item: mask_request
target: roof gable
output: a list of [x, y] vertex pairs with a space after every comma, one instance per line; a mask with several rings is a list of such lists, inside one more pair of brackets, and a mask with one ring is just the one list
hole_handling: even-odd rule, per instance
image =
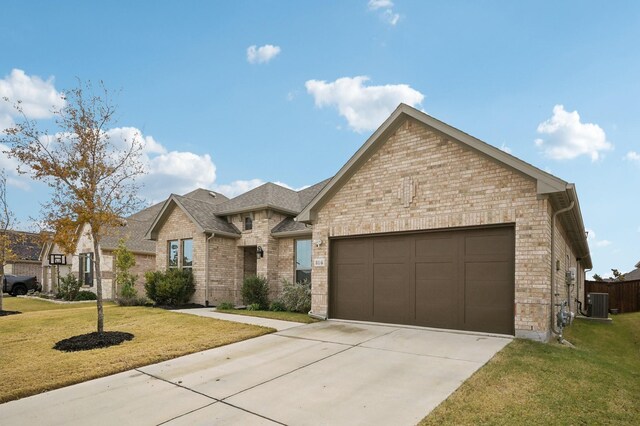
[[270, 209], [294, 215], [298, 214], [301, 210], [298, 192], [270, 182], [268, 182], [262, 185], [240, 195], [221, 204], [218, 211], [218, 215], [228, 215], [264, 209]]
[[576, 207], [559, 219], [563, 221], [572, 242], [585, 267], [590, 269], [591, 265], [590, 255], [575, 186], [478, 139], [405, 104], [400, 104], [390, 116], [367, 140], [362, 146], [336, 174], [301, 211], [296, 220], [307, 223], [315, 221], [318, 212], [349, 180], [389, 139], [406, 120], [414, 120], [430, 130], [466, 147], [506, 167], [534, 180], [536, 184], [537, 195], [548, 196], [552, 206], [556, 210], [569, 206], [573, 201]]
[[371, 135], [363, 145], [301, 212], [297, 219], [305, 222], [315, 220], [315, 214], [349, 179], [393, 134], [406, 119], [413, 119], [437, 133], [441, 134], [452, 140], [472, 149], [518, 172], [536, 180], [538, 194], [546, 194], [566, 190], [567, 186], [566, 182], [523, 161], [501, 150], [405, 104], [400, 104], [387, 120]]
[[180, 208], [194, 224], [200, 233], [213, 233], [224, 236], [239, 237], [240, 233], [236, 227], [217, 216], [217, 205], [213, 203], [174, 194], [170, 194], [172, 195], [167, 199], [153, 222], [145, 234], [145, 238], [152, 240], [156, 240], [159, 231], [168, 218], [174, 208]]

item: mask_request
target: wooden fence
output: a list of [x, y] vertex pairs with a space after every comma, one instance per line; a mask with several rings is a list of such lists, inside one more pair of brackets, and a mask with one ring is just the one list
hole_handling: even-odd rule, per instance
[[618, 313], [623, 313], [640, 311], [640, 280], [632, 281], [607, 282], [597, 281], [585, 281], [585, 301], [587, 293], [609, 293], [609, 309], [618, 309]]

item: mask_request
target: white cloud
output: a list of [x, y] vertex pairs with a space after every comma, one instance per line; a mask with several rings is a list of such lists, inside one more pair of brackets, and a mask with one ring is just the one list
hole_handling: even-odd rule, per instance
[[598, 248], [610, 246], [612, 242], [608, 240], [600, 240], [596, 238], [596, 232], [590, 229], [586, 229], [587, 235], [587, 239], [590, 245], [594, 247], [598, 247]]
[[390, 8], [394, 6], [394, 3], [390, 0], [369, 0], [368, 4], [368, 8], [371, 10], [376, 10], [382, 8]]
[[394, 3], [390, 0], [369, 0], [368, 5], [368, 9], [372, 11], [376, 11], [380, 10], [379, 16], [381, 20], [390, 25], [394, 26], [398, 23], [400, 19], [400, 15], [393, 10]]
[[[255, 179], [243, 180], [238, 180], [234, 181], [229, 184], [216, 184], [211, 188], [230, 198], [235, 197], [249, 191], [266, 183], [264, 180], [256, 178]], [[310, 185], [306, 185], [299, 188], [294, 188], [284, 182], [278, 181], [273, 182], [273, 183], [292, 190], [297, 191], [310, 187]]]
[[234, 181], [229, 184], [217, 184], [213, 186], [213, 189], [221, 193], [229, 198], [232, 198], [257, 187], [265, 183], [265, 181], [258, 179], [252, 179], [248, 180], [238, 180]]
[[605, 133], [597, 124], [580, 122], [580, 117], [577, 111], [567, 112], [562, 105], [556, 105], [553, 109], [553, 117], [539, 124], [537, 130], [539, 134], [547, 135], [545, 139], [536, 139], [534, 144], [543, 150], [544, 154], [550, 158], [557, 160], [573, 159], [581, 155], [589, 155], [592, 161], [598, 160], [602, 152], [613, 149], [613, 145], [607, 141]]
[[129, 146], [135, 138], [142, 143], [142, 151], [141, 160], [147, 173], [138, 179], [142, 185], [139, 196], [153, 202], [157, 202], [166, 199], [171, 193], [184, 194], [198, 188], [210, 188], [216, 180], [216, 168], [211, 158], [208, 154], [201, 155], [190, 152], [178, 151], [170, 151], [151, 136], [145, 135], [138, 129], [134, 127], [121, 127], [109, 129], [106, 133], [116, 148]]
[[281, 47], [268, 44], [260, 47], [258, 47], [255, 45], [250, 46], [247, 50], [247, 61], [252, 64], [267, 63], [280, 53]]
[[[14, 69], [4, 79], [0, 79], [0, 131], [14, 125], [17, 113], [13, 106], [15, 102], [20, 101], [25, 115], [31, 119], [44, 119], [52, 117], [51, 110], [60, 108], [64, 106], [65, 102], [62, 98], [63, 94], [54, 88], [54, 77], [49, 77], [46, 81], [37, 76], [29, 76], [22, 70], [18, 69]], [[5, 101], [4, 98], [8, 98], [9, 102]]]
[[0, 143], [0, 168], [5, 171], [8, 186], [12, 186], [25, 191], [29, 191], [31, 189], [30, 180], [27, 176], [18, 174], [17, 170], [19, 163], [15, 158], [9, 158], [4, 152], [10, 148], [6, 145]]
[[511, 148], [507, 146], [507, 145], [503, 143], [499, 149], [509, 154], [513, 153], [512, 152]]
[[405, 103], [412, 106], [420, 105], [425, 95], [405, 84], [373, 86], [363, 86], [369, 80], [367, 76], [357, 76], [355, 77], [343, 77], [329, 83], [318, 80], [308, 80], [305, 84], [308, 93], [313, 96], [317, 107], [334, 106], [338, 109], [339, 114], [347, 119], [349, 125], [356, 133], [375, 129], [383, 122], [400, 103]]
[[381, 16], [384, 21], [393, 26], [397, 24], [400, 19], [400, 15], [392, 10], [388, 9], [383, 12]]
[[640, 154], [634, 151], [630, 151], [625, 155], [624, 159], [630, 161], [635, 162], [640, 164]]

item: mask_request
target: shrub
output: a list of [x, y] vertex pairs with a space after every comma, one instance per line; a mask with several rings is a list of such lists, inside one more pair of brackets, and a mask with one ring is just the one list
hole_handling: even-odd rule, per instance
[[130, 274], [130, 270], [136, 263], [134, 254], [127, 249], [124, 239], [120, 239], [118, 247], [114, 252], [114, 263], [116, 275], [116, 284], [119, 289], [117, 297], [117, 303], [122, 306], [130, 306], [145, 305], [147, 301], [145, 297], [139, 297], [135, 287], [135, 283], [137, 276]]
[[229, 310], [234, 309], [235, 305], [233, 303], [229, 302], [222, 302], [218, 304], [217, 309], [222, 310]]
[[269, 296], [269, 288], [267, 279], [259, 276], [250, 276], [244, 279], [242, 289], [242, 297], [244, 305], [258, 304], [261, 309], [267, 309], [269, 305], [268, 294]]
[[304, 313], [308, 313], [311, 308], [311, 283], [305, 280], [305, 281], [298, 283], [292, 283], [285, 279], [282, 281], [283, 285], [283, 289], [281, 297], [282, 302], [288, 311]]
[[269, 310], [275, 312], [281, 312], [286, 311], [286, 307], [283, 302], [279, 301], [281, 300], [277, 300], [270, 303]]
[[124, 282], [120, 289], [119, 294], [117, 300], [118, 305], [123, 306], [142, 306], [147, 304], [147, 298], [143, 296], [139, 296], [137, 290], [135, 289], [133, 277], [131, 277], [132, 279]]
[[261, 310], [261, 305], [258, 303], [254, 303], [247, 305], [246, 309], [250, 311], [256, 311]]
[[61, 277], [58, 286], [57, 291], [56, 298], [65, 300], [69, 301], [73, 301], [77, 295], [81, 285], [77, 278], [73, 274], [69, 273], [66, 277]]
[[84, 290], [82, 290], [77, 293], [74, 299], [76, 301], [92, 300], [96, 300], [97, 298], [96, 294], [90, 291]]
[[156, 305], [176, 306], [186, 304], [195, 291], [195, 287], [192, 274], [190, 270], [171, 269], [165, 272], [158, 271], [145, 273], [146, 282], [145, 287], [147, 297], [153, 301]]

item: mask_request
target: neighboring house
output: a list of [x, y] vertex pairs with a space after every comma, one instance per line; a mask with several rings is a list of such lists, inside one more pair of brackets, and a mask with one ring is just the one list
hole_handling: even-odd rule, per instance
[[40, 266], [40, 255], [43, 245], [43, 236], [39, 233], [34, 233], [19, 231], [7, 231], [10, 243], [10, 249], [13, 254], [13, 259], [8, 260], [3, 271], [7, 274], [36, 276], [39, 282], [42, 282], [42, 272]]
[[240, 292], [243, 280], [246, 276], [257, 275], [266, 277], [270, 282], [272, 297], [278, 297], [283, 280], [296, 281], [311, 280], [311, 227], [294, 221], [295, 217], [323, 187], [328, 182], [326, 181], [297, 192], [270, 182], [230, 200], [216, 193], [200, 190], [203, 196], [195, 199], [172, 194], [164, 204], [158, 216], [147, 233], [147, 237], [157, 242], [156, 249], [157, 269], [162, 270], [169, 268], [188, 268], [193, 271], [196, 287], [196, 291], [192, 299], [195, 303], [216, 305], [222, 302], [241, 302]]
[[[136, 264], [129, 272], [137, 276], [135, 287], [140, 295], [144, 295], [144, 273], [155, 269], [155, 243], [144, 238], [145, 232], [163, 204], [159, 203], [144, 209], [122, 220], [121, 226], [107, 228], [102, 236], [99, 247], [100, 253], [102, 280], [102, 293], [104, 299], [114, 299], [117, 295], [119, 290], [116, 284], [114, 269], [114, 252], [117, 248], [120, 240], [123, 240], [126, 246], [135, 256]], [[90, 226], [86, 224], [78, 229], [75, 253], [67, 255], [70, 270], [79, 280], [84, 290], [96, 292], [96, 281], [94, 264], [96, 255], [94, 249]]]
[[71, 271], [70, 257], [64, 254], [64, 251], [56, 244], [49, 240], [44, 243], [40, 257], [40, 262], [42, 279], [43, 293], [54, 294], [56, 293], [60, 278], [68, 275]]
[[312, 277], [312, 315], [323, 317], [497, 333], [548, 341], [554, 317], [551, 307], [553, 292], [560, 295], [554, 303], [568, 301], [574, 311], [577, 289], [584, 286], [584, 270], [592, 267], [575, 186], [402, 103], [332, 179], [298, 192], [269, 183], [228, 201], [211, 198], [189, 200], [174, 194], [165, 202], [146, 236], [156, 242], [157, 269], [191, 267], [198, 287], [192, 300], [197, 303], [239, 302], [242, 278], [255, 273], [269, 278], [273, 295], [278, 295], [281, 279], [294, 280]]
[[640, 262], [639, 262], [635, 264], [635, 269], [625, 274], [624, 275], [624, 280], [627, 281], [640, 280]]

